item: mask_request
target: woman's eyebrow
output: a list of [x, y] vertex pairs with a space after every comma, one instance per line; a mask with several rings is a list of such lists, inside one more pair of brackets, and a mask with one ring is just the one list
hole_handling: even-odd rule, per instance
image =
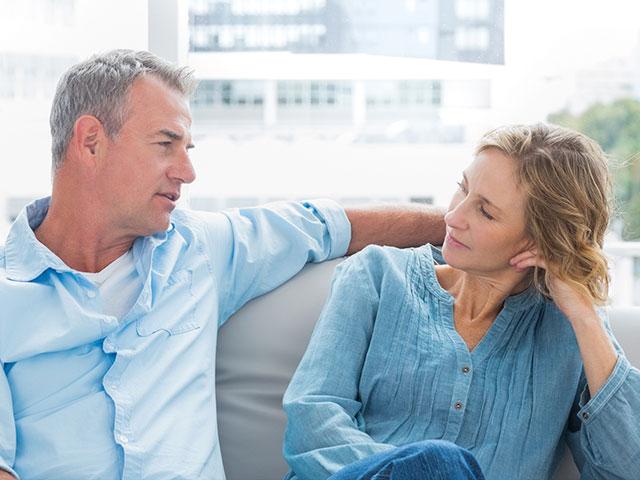
[[[479, 194], [476, 194], [482, 201], [488, 204], [495, 209], [500, 213], [503, 213], [503, 210], [494, 203], [488, 199], [488, 198], [483, 195]], [[464, 171], [462, 174], [464, 182], [464, 183], [468, 185], [468, 180], [466, 175]]]

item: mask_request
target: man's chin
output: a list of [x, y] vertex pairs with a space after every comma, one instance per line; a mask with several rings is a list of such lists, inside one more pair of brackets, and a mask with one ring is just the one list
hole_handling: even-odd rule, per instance
[[170, 229], [171, 223], [171, 218], [169, 213], [165, 217], [164, 215], [152, 224], [147, 225], [145, 231], [140, 233], [140, 236], [151, 236], [164, 233]]

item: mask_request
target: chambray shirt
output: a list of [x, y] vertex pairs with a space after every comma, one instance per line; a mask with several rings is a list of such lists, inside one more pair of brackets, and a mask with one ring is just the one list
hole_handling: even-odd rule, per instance
[[283, 203], [219, 213], [175, 211], [168, 231], [135, 240], [131, 251], [144, 287], [131, 310], [121, 319], [105, 316], [98, 289], [81, 274], [71, 269], [36, 239], [32, 230], [43, 221], [50, 199], [42, 199], [25, 208], [11, 228], [5, 247], [0, 252], [0, 467], [28, 479], [224, 479], [217, 429], [215, 391], [215, 353], [218, 328], [244, 303], [284, 282], [309, 261], [316, 262], [345, 254], [350, 238], [350, 226], [343, 210], [333, 202]]
[[582, 472], [582, 479], [640, 479], [640, 371], [631, 367], [617, 343], [618, 360], [608, 382], [590, 399], [582, 369], [582, 362], [572, 327], [555, 305], [529, 290], [510, 297], [481, 342], [470, 352], [454, 327], [453, 298], [438, 283], [434, 268], [434, 251], [429, 245], [416, 249], [369, 247], [338, 266], [330, 296], [301, 363], [285, 395], [284, 405], [288, 418], [284, 450], [286, 459], [298, 478], [306, 480], [325, 479], [340, 468], [365, 457], [409, 443], [429, 439], [445, 439], [472, 451], [488, 480], [543, 480], [551, 476], [568, 441]]

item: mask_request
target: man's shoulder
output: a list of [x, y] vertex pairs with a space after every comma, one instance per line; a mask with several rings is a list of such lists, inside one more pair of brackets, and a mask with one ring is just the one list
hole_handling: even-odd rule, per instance
[[219, 223], [227, 223], [226, 216], [221, 212], [211, 212], [186, 209], [176, 209], [171, 215], [172, 223], [178, 227], [182, 227], [203, 228], [209, 225]]
[[230, 248], [224, 248], [233, 244], [233, 231], [229, 220], [222, 212], [211, 212], [182, 209], [176, 209], [172, 214], [171, 220], [175, 234], [177, 234], [184, 239], [187, 243], [199, 245], [204, 251], [213, 253], [218, 262], [222, 261], [219, 256], [228, 255]]
[[208, 236], [213, 232], [226, 229], [228, 225], [228, 221], [225, 216], [218, 212], [211, 212], [183, 209], [175, 209], [171, 216], [171, 221], [175, 229], [179, 232], [183, 232], [187, 231], [194, 233], [198, 236], [203, 235]]

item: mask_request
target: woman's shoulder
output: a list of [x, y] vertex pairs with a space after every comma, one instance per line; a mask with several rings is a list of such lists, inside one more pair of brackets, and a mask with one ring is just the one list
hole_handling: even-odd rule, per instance
[[426, 268], [434, 269], [434, 262], [439, 263], [436, 257], [439, 253], [434, 253], [435, 248], [428, 244], [417, 248], [400, 248], [388, 246], [370, 245], [350, 257], [346, 261], [339, 265], [341, 271], [360, 271], [375, 279], [394, 278], [403, 281], [415, 270], [422, 270]]
[[351, 256], [344, 262], [347, 265], [352, 265], [365, 266], [371, 268], [383, 266], [387, 267], [392, 266], [406, 265], [410, 261], [415, 258], [417, 254], [430, 251], [431, 246], [427, 245], [416, 248], [399, 248], [390, 246], [370, 245], [362, 250]]

